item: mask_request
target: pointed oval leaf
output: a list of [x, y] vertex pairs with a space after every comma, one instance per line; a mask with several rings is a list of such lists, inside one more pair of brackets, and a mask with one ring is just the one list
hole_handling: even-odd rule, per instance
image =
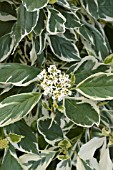
[[29, 169], [36, 170], [46, 170], [46, 169], [50, 163], [53, 159], [53, 156], [54, 158], [56, 152], [51, 151], [47, 150], [43, 150], [45, 151], [41, 151], [40, 155], [32, 154], [27, 154], [20, 156], [19, 160], [20, 160], [21, 163], [25, 165], [25, 166], [24, 170], [29, 170], [27, 169], [31, 170]]
[[0, 62], [4, 61], [11, 53], [14, 46], [14, 37], [11, 37], [11, 34], [5, 34], [4, 36], [0, 37], [0, 45], [1, 49], [0, 54]]
[[61, 33], [65, 32], [65, 25], [64, 24], [66, 21], [65, 17], [57, 10], [53, 8], [48, 8], [48, 14], [47, 25], [46, 26], [47, 30], [49, 33], [55, 35], [53, 34]]
[[44, 137], [46, 141], [52, 145], [53, 145], [57, 142], [61, 140], [63, 140], [64, 136], [63, 138], [63, 133], [61, 128], [56, 122], [49, 118], [47, 118], [43, 117], [45, 118], [40, 118], [37, 123], [37, 126], [39, 131]]
[[101, 18], [102, 19], [109, 22], [113, 22], [113, 11], [112, 13], [113, 5], [113, 1], [111, 0], [107, 1], [103, 1], [97, 0], [93, 1], [81, 0], [81, 3], [85, 10], [93, 17], [97, 19]]
[[71, 12], [66, 12], [68, 11], [62, 13], [63, 15], [66, 19], [66, 23], [65, 24], [66, 28], [70, 29], [70, 28], [74, 29], [72, 28], [79, 28], [81, 26], [80, 19], [77, 17], [78, 16]]
[[18, 121], [27, 115], [34, 107], [38, 102], [41, 96], [41, 94], [37, 92], [38, 93], [24, 93], [16, 95], [15, 95], [8, 97], [1, 102], [0, 105], [0, 127], [2, 127], [13, 123]]
[[39, 9], [44, 8], [46, 5], [47, 7], [47, 5], [49, 1], [50, 0], [22, 0], [23, 4], [26, 8], [28, 11], [35, 11]]
[[0, 167], [0, 170], [15, 170], [13, 169], [19, 170], [23, 170], [23, 167], [18, 158], [16, 154], [16, 153], [15, 149], [11, 146], [6, 150], [5, 151], [4, 158], [2, 163]]
[[111, 73], [97, 73], [95, 74], [90, 76], [78, 84], [76, 90], [82, 94], [83, 95], [94, 100], [109, 100], [113, 99], [113, 74]]
[[74, 61], [79, 61], [80, 59], [80, 57], [78, 49], [75, 44], [62, 37], [60, 37], [56, 35], [50, 35], [48, 38], [49, 44], [52, 51], [59, 59], [65, 61], [69, 62]]
[[[4, 131], [7, 137], [7, 138], [14, 147], [18, 150], [22, 152], [29, 153], [33, 153], [37, 154], [38, 152], [38, 147], [37, 140], [35, 135], [32, 131], [30, 127], [23, 121], [19, 121], [15, 123], [9, 125], [4, 128]], [[20, 137], [22, 139], [16, 143], [16, 142], [12, 140], [12, 138], [11, 134], [14, 134]]]
[[87, 101], [89, 100], [83, 99], [81, 98], [77, 100], [77, 97], [76, 99], [74, 98], [65, 98], [64, 102], [65, 112], [66, 116], [73, 122], [78, 125], [84, 127], [90, 127], [94, 125], [94, 124], [98, 125], [99, 123], [99, 119], [100, 119], [99, 115], [99, 111], [95, 103], [93, 102]]
[[16, 86], [26, 86], [33, 82], [34, 80], [35, 82], [37, 78], [36, 78], [39, 73], [40, 72], [38, 68], [33, 67], [29, 66], [31, 67], [17, 63], [8, 63], [6, 64], [0, 64], [0, 83], [5, 84], [12, 84]]
[[33, 31], [33, 30], [37, 23], [39, 16], [39, 10], [34, 12], [30, 12], [26, 10], [26, 8], [22, 5], [21, 4], [17, 10], [17, 21], [14, 26], [13, 28], [13, 32], [15, 40], [15, 50], [21, 40], [26, 36], [32, 31]]

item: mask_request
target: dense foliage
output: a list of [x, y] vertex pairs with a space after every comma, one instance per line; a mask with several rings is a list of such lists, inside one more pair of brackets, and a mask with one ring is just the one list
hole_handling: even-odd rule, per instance
[[113, 170], [113, 72], [113, 0], [22, 0], [0, 0], [0, 45], [1, 49], [0, 54], [0, 170], [90, 170]]

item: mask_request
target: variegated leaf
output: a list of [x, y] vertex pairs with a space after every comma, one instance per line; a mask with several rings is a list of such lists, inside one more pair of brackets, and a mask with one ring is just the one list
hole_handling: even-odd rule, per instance
[[[18, 150], [22, 152], [29, 153], [33, 153], [38, 154], [38, 145], [36, 137], [29, 126], [22, 120], [7, 126], [4, 128], [5, 136], [6, 134], [7, 138], [14, 147]], [[18, 142], [12, 141], [10, 135], [11, 134], [15, 134], [23, 136], [23, 138]]]
[[60, 60], [69, 62], [74, 61], [79, 61], [80, 59], [80, 57], [78, 49], [75, 44], [66, 39], [62, 37], [60, 37], [56, 35], [50, 35], [48, 38], [48, 40], [50, 47], [52, 51]]
[[65, 8], [70, 9], [70, 6], [67, 0], [58, 0], [57, 4]]
[[19, 170], [23, 170], [23, 167], [18, 158], [16, 154], [16, 152], [14, 148], [10, 145], [10, 147], [5, 150], [3, 161], [0, 167], [0, 170], [12, 170], [10, 169], [14, 170], [13, 169]]
[[71, 28], [78, 28], [82, 25], [81, 24], [80, 20], [76, 14], [77, 13], [70, 12], [66, 12], [68, 11], [62, 13], [63, 15], [66, 19], [66, 23], [65, 24], [66, 28], [70, 29]]
[[18, 19], [14, 16], [3, 12], [0, 12], [0, 21], [5, 21], [3, 22], [10, 21], [14, 21]]
[[85, 57], [81, 60], [81, 61], [76, 64], [72, 65], [71, 66], [68, 71], [68, 73], [74, 72], [74, 74], [76, 78], [76, 84], [80, 83], [80, 82], [89, 76], [96, 73], [100, 72], [104, 72], [109, 69], [108, 68], [106, 65], [99, 63], [97, 59], [93, 56], [87, 56]]
[[4, 61], [7, 57], [8, 59], [8, 57], [11, 53], [14, 46], [14, 38], [15, 37], [11, 36], [10, 32], [9, 34], [6, 34], [0, 38], [0, 45], [1, 49], [0, 56], [0, 62]]
[[66, 21], [65, 17], [57, 10], [53, 8], [49, 8], [47, 9], [48, 13], [47, 25], [46, 26], [47, 30], [49, 33], [50, 34], [54, 35], [58, 33], [62, 33], [65, 32], [65, 25], [64, 24]]
[[83, 43], [85, 46], [89, 54], [91, 54], [91, 53], [97, 57], [101, 60], [105, 58], [105, 57], [109, 55], [110, 51], [109, 45], [106, 39], [106, 37], [104, 33], [102, 34], [103, 33], [99, 30], [98, 30], [93, 26], [86, 23], [84, 24], [82, 24], [78, 31], [81, 36], [82, 39], [82, 36], [84, 40]]
[[108, 1], [104, 0], [103, 1], [97, 0], [90, 2], [92, 1], [82, 0], [81, 1], [81, 3], [84, 8], [91, 16], [97, 18], [95, 19], [99, 19], [99, 18], [109, 22], [113, 22], [113, 11], [112, 13], [113, 5], [113, 1], [111, 0]]
[[39, 13], [39, 17], [36, 25], [33, 31], [34, 31], [34, 32], [37, 36], [42, 33], [42, 32], [45, 28], [45, 23], [44, 22], [45, 18], [45, 14], [43, 10], [44, 9], [40, 9]]
[[19, 158], [21, 163], [25, 166], [24, 169], [25, 170], [32, 170], [30, 169], [35, 170], [46, 170], [46, 169], [54, 157], [56, 152], [47, 150], [43, 150], [45, 151], [41, 151], [40, 155], [32, 154], [27, 154], [23, 155]]
[[39, 73], [40, 72], [38, 68], [32, 67], [31, 67], [17, 63], [8, 63], [6, 64], [0, 64], [0, 83], [6, 85], [4, 84], [8, 85], [6, 84], [12, 84], [16, 86], [26, 86], [33, 82], [38, 80], [37, 76]]
[[76, 98], [69, 97], [64, 99], [65, 115], [74, 123], [79, 126], [86, 127], [90, 127], [94, 125], [94, 124], [98, 125], [100, 120], [99, 111], [98, 107], [96, 105], [93, 101], [90, 101], [84, 98], [78, 98], [78, 100], [76, 96]]
[[26, 8], [28, 11], [38, 11], [36, 10], [46, 7], [44, 6], [48, 6], [47, 5], [49, 1], [50, 0], [40, 0], [42, 1], [38, 0], [22, 0], [23, 4]]
[[35, 38], [34, 39], [33, 44], [34, 42], [35, 46], [36, 54], [39, 55], [42, 53], [46, 46], [46, 43], [47, 35], [45, 31], [45, 30], [41, 32], [43, 33], [39, 33], [41, 34]]
[[57, 165], [56, 170], [71, 170], [72, 166], [71, 164], [71, 160], [69, 158], [68, 160], [64, 160], [60, 161]]
[[17, 21], [13, 29], [13, 33], [15, 37], [15, 48], [16, 48], [20, 41], [32, 31], [33, 31], [33, 30], [37, 23], [39, 16], [39, 10], [38, 10], [34, 12], [28, 12], [24, 6], [22, 5], [21, 4], [17, 11]]
[[37, 123], [37, 127], [40, 133], [41, 134], [43, 135], [45, 139], [49, 144], [53, 145], [57, 142], [63, 139], [64, 138], [63, 133], [61, 128], [56, 122], [49, 118], [43, 117], [44, 118], [40, 118]]
[[112, 100], [113, 98], [113, 74], [111, 73], [101, 73], [101, 72], [90, 76], [81, 82], [77, 85], [76, 90], [82, 94], [83, 95], [94, 100]]
[[41, 94], [37, 92], [38, 93], [24, 93], [16, 95], [11, 96], [4, 99], [0, 104], [0, 127], [2, 127], [13, 123], [18, 121], [27, 115], [34, 107], [38, 102], [40, 100]]

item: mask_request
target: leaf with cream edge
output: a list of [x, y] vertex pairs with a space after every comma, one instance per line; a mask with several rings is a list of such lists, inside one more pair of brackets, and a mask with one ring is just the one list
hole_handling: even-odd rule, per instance
[[65, 114], [72, 122], [79, 126], [86, 127], [90, 127], [94, 125], [94, 124], [99, 125], [100, 119], [99, 110], [96, 104], [95, 103], [95, 102], [89, 100], [81, 97], [79, 98], [75, 97], [77, 98], [71, 97], [66, 97], [64, 100]]
[[105, 1], [96, 0], [91, 2], [91, 1], [84, 0], [80, 0], [82, 5], [84, 9], [86, 9], [89, 14], [93, 17], [97, 19], [101, 19], [105, 21], [112, 22], [113, 22], [113, 11], [112, 13], [113, 5], [113, 1], [111, 0], [107, 1], [103, 0]]
[[101, 73], [101, 72], [90, 76], [78, 84], [76, 88], [77, 91], [86, 97], [87, 97], [94, 100], [112, 100], [113, 98], [113, 74], [111, 73]]
[[21, 40], [31, 32], [32, 32], [36, 25], [39, 17], [39, 10], [35, 11], [36, 12], [31, 12], [27, 11], [25, 7], [22, 5], [20, 5], [17, 11], [17, 21], [14, 26], [13, 29], [13, 33], [15, 40], [15, 46], [14, 48], [15, 50]]
[[0, 62], [4, 61], [7, 57], [8, 58], [11, 53], [14, 46], [14, 38], [10, 33], [8, 34], [3, 35], [5, 36], [0, 37], [0, 45], [1, 49], [0, 54]]
[[41, 96], [41, 94], [37, 92], [33, 93], [24, 93], [16, 95], [11, 96], [4, 99], [0, 104], [0, 127], [2, 127], [13, 123], [18, 121], [27, 115], [34, 107], [38, 102], [40, 100]]
[[46, 7], [44, 6], [48, 6], [47, 5], [49, 1], [50, 0], [22, 0], [23, 4], [26, 8], [28, 11], [38, 11], [36, 10]]
[[39, 151], [41, 152], [40, 155], [32, 154], [26, 154], [19, 157], [20, 162], [24, 165], [25, 165], [24, 170], [32, 170], [30, 169], [35, 170], [46, 170], [46, 169], [50, 163], [53, 159], [56, 153], [55, 151], [43, 150], [45, 151]]
[[[22, 152], [29, 153], [39, 154], [38, 153], [38, 146], [37, 139], [35, 135], [32, 131], [32, 129], [24, 122], [26, 121], [21, 120], [19, 121], [9, 125], [4, 128], [4, 132], [7, 137], [7, 138], [12, 145], [18, 150]], [[11, 134], [13, 134], [17, 135], [21, 137], [22, 136], [21, 140], [18, 142], [12, 141], [11, 136]]]
[[69, 41], [66, 39], [62, 37], [60, 37], [56, 35], [51, 35], [47, 37], [49, 44], [52, 51], [60, 60], [69, 62], [74, 61], [80, 61], [81, 58], [80, 57], [78, 49], [76, 45], [70, 41]]
[[68, 11], [62, 13], [63, 15], [66, 19], [65, 27], [69, 29], [78, 28], [81, 26], [80, 20], [76, 14], [77, 13], [67, 12]]
[[57, 165], [56, 170], [71, 170], [72, 166], [71, 164], [71, 160], [69, 158], [68, 160], [64, 160], [60, 161]]
[[9, 148], [6, 149], [5, 152], [4, 156], [3, 161], [0, 167], [0, 170], [15, 170], [13, 169], [18, 170], [23, 170], [24, 167], [23, 166], [17, 156], [16, 153], [15, 149], [10, 145]]
[[74, 74], [76, 78], [76, 84], [80, 83], [81, 81], [93, 74], [100, 72], [104, 72], [108, 70], [108, 66], [104, 64], [98, 62], [98, 60], [93, 56], [87, 56], [85, 57], [79, 62], [75, 64], [71, 65], [71, 66], [68, 71], [68, 75], [69, 74], [72, 72], [74, 72]]
[[67, 0], [58, 0], [57, 3], [59, 5], [65, 8], [70, 9], [71, 8], [70, 5]]
[[64, 25], [66, 21], [65, 17], [57, 10], [52, 8], [47, 8], [48, 13], [48, 17], [46, 26], [48, 33], [52, 34], [53, 35], [60, 33], [64, 33], [65, 31], [65, 25]]
[[43, 118], [38, 119], [37, 123], [37, 127], [39, 131], [39, 133], [43, 135], [45, 139], [49, 144], [53, 145], [57, 142], [64, 139], [63, 133], [61, 128], [58, 123], [51, 119], [52, 118], [45, 117], [41, 117]]
[[10, 84], [17, 86], [27, 86], [31, 83], [38, 80], [38, 77], [37, 77], [40, 72], [41, 71], [37, 68], [25, 65], [24, 65], [17, 63], [3, 63], [1, 64], [0, 65], [0, 83], [5, 85]]

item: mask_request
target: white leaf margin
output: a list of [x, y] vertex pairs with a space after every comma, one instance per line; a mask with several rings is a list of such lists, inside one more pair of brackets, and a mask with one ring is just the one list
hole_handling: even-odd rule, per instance
[[[64, 33], [65, 32], [65, 22], [66, 22], [66, 18], [57, 10], [53, 8], [47, 8], [47, 11], [48, 11], [48, 18], [46, 23], [46, 28], [49, 34], [54, 35], [58, 34], [58, 33]], [[64, 31], [63, 32], [59, 32], [57, 31], [57, 28], [55, 32], [51, 32], [49, 28], [49, 21], [51, 17], [51, 13], [50, 10], [53, 10], [57, 12], [59, 17], [63, 20], [65, 21], [63, 23], [62, 26], [63, 26]], [[50, 9], [50, 10], [49, 9]]]
[[81, 85], [87, 80], [91, 78], [92, 78], [103, 75], [109, 76], [113, 76], [113, 73], [108, 73], [98, 72], [100, 73], [96, 73], [88, 77], [82, 81], [76, 86], [76, 90], [84, 96], [88, 98], [94, 100], [98, 100], [96, 101], [100, 100], [98, 101], [108, 100], [112, 100], [113, 98], [113, 97], [109, 96], [108, 96], [105, 98], [94, 96], [90, 96], [86, 94], [81, 90], [79, 88], [80, 84]]
[[42, 7], [38, 8], [34, 8], [34, 10], [29, 10], [31, 9], [27, 8], [26, 2], [25, 4], [24, 0], [22, 0], [24, 7], [28, 10], [26, 11], [32, 12], [36, 11], [45, 7], [46, 7], [49, 2], [49, 0], [47, 0], [47, 4], [46, 2]]
[[[65, 99], [69, 99], [78, 100], [78, 103], [77, 104], [87, 103], [90, 104], [97, 113], [99, 117], [99, 121], [96, 123], [97, 122], [92, 123], [92, 126], [95, 125], [95, 123], [98, 127], [100, 123], [100, 111], [97, 105], [96, 106], [96, 102], [92, 100], [86, 99], [88, 98], [80, 97], [65, 97], [63, 100], [63, 106], [65, 106]], [[84, 126], [78, 123], [75, 123], [75, 122], [68, 118], [70, 120], [75, 124], [78, 126], [84, 127], [88, 128], [91, 127], [91, 124], [90, 126], [86, 125], [84, 125]], [[67, 118], [66, 112], [64, 109], [64, 113]], [[79, 101], [80, 99], [80, 103]]]

